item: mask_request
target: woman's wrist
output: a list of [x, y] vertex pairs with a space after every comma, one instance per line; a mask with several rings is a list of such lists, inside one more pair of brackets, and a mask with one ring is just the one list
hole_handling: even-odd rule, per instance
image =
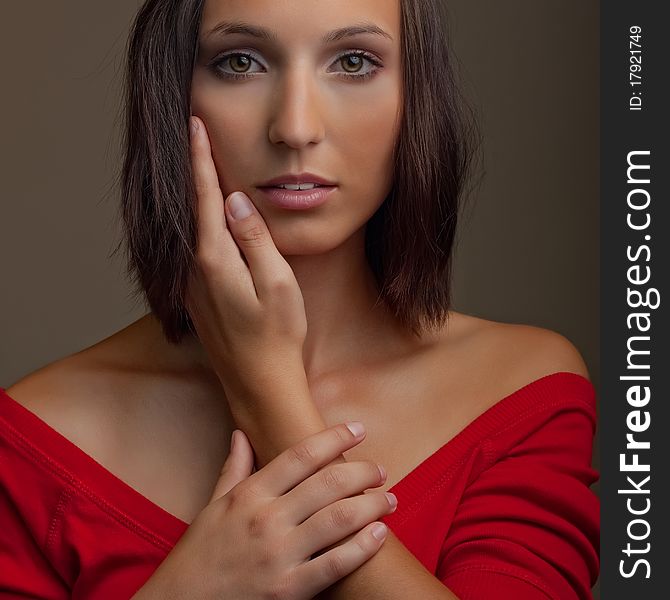
[[223, 385], [230, 410], [237, 427], [243, 430], [249, 438], [256, 453], [258, 468], [262, 467], [283, 451], [306, 437], [326, 428], [325, 423], [313, 401], [302, 362], [298, 365], [284, 361], [283, 369], [273, 362], [264, 363], [269, 367], [262, 373], [256, 368], [255, 373], [249, 373], [243, 378], [236, 376], [235, 380], [222, 379]]
[[283, 395], [290, 395], [293, 389], [307, 387], [307, 379], [304, 367], [301, 351], [290, 351], [282, 349], [274, 351], [272, 355], [255, 353], [247, 357], [238, 358], [233, 362], [212, 360], [212, 367], [220, 381], [229, 399], [229, 403], [234, 403], [250, 410], [263, 410], [269, 402], [273, 402], [277, 395], [267, 393], [272, 392]]

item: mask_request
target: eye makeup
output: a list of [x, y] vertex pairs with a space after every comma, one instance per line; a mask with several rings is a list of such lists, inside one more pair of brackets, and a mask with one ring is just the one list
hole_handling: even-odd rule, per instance
[[[252, 51], [224, 51], [207, 63], [207, 67], [215, 76], [225, 80], [251, 79], [264, 71], [256, 71], [239, 73], [222, 70], [223, 66], [229, 65], [233, 59], [244, 58], [250, 66], [254, 62], [264, 68], [263, 61]], [[342, 64], [344, 60], [356, 59], [364, 70], [366, 62], [369, 66], [368, 70], [361, 72], [357, 71], [353, 72], [337, 71], [336, 74], [343, 79], [358, 81], [369, 79], [378, 73], [383, 67], [383, 63], [373, 54], [364, 50], [351, 50], [338, 55], [332, 64]]]

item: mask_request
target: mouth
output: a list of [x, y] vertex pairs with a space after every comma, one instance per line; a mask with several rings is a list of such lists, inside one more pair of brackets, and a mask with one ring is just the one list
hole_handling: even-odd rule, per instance
[[315, 183], [309, 183], [291, 184], [288, 183], [284, 184], [279, 184], [272, 186], [260, 186], [264, 188], [286, 189], [294, 191], [299, 191], [310, 190], [321, 187], [333, 187], [335, 186], [326, 185]]
[[288, 173], [275, 177], [257, 185], [257, 187], [275, 187], [298, 191], [302, 189], [311, 189], [315, 187], [332, 187], [337, 185], [337, 183], [325, 177], [315, 173], [307, 172], [299, 173]]
[[325, 185], [310, 183], [302, 184], [280, 184], [273, 186], [259, 186], [265, 197], [272, 204], [280, 208], [291, 210], [304, 210], [314, 208], [325, 203], [338, 186], [334, 185]]

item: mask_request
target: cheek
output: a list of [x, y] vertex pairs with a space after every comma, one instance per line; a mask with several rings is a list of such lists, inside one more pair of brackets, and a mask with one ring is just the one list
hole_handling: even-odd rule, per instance
[[243, 182], [238, 175], [253, 172], [250, 162], [254, 158], [253, 145], [250, 141], [249, 130], [233, 119], [212, 115], [208, 121], [208, 125], [213, 157], [223, 192], [227, 195], [240, 188]]
[[378, 97], [369, 105], [369, 109], [360, 111], [360, 116], [352, 126], [347, 137], [346, 161], [349, 168], [348, 174], [370, 193], [386, 195], [392, 183], [393, 175], [393, 153], [398, 131], [398, 110], [399, 104], [394, 95], [390, 94], [380, 101]]
[[209, 93], [192, 94], [192, 112], [202, 118], [206, 125], [213, 156], [224, 196], [239, 188], [241, 182], [233, 174], [250, 172], [250, 161], [255, 157], [254, 147], [258, 148], [258, 143], [253, 136], [254, 131], [249, 124], [260, 121], [247, 109], [240, 109], [236, 112], [234, 108], [222, 110], [222, 106], [226, 106], [229, 102], [224, 103], [219, 94]]

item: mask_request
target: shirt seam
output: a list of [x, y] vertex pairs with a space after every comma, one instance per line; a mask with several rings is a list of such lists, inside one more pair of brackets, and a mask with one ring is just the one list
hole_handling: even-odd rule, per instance
[[[10, 437], [15, 440], [15, 447], [29, 456], [41, 467], [51, 474], [56, 476], [73, 489], [69, 495], [68, 500], [73, 496], [75, 489], [83, 494], [101, 510], [124, 527], [160, 549], [169, 551], [172, 547], [171, 543], [144, 527], [127, 514], [108, 502], [93, 491], [61, 464], [51, 458], [36, 447], [19, 432], [4, 420], [0, 418], [0, 424], [3, 424]], [[62, 520], [65, 513], [65, 506], [62, 492], [58, 502], [62, 504], [61, 513], [57, 514], [58, 504], [54, 510], [53, 516], [49, 530], [57, 524], [54, 519]], [[47, 543], [51, 542], [47, 537]]]
[[[492, 439], [504, 433], [519, 424], [523, 420], [534, 415], [534, 413], [540, 414], [545, 410], [556, 407], [561, 404], [559, 401], [555, 400], [554, 401], [550, 401], [536, 409], [535, 407], [528, 409], [521, 413], [512, 421], [501, 428], [495, 431], [485, 439]], [[590, 408], [590, 406], [585, 400], [578, 399], [583, 403]], [[566, 406], [565, 410], [572, 410], [573, 407]]]
[[74, 494], [74, 490], [70, 487], [66, 485], [61, 492], [57, 503], [52, 515], [45, 540], [44, 545], [45, 552], [48, 552], [53, 544], [57, 534], [57, 529], [61, 522], [71, 499]]
[[[402, 517], [397, 522], [399, 526], [415, 515], [422, 503], [438, 494], [448, 483], [452, 476], [454, 471], [469, 459], [473, 453], [479, 449], [483, 452], [486, 459], [480, 472], [486, 471], [495, 462], [497, 454], [493, 449], [493, 439], [514, 427], [524, 420], [532, 416], [538, 415], [545, 411], [560, 405], [561, 401], [553, 400], [526, 409], [513, 420], [481, 440], [457, 462], [452, 464], [448, 471], [436, 479], [414, 501], [403, 513]], [[577, 398], [583, 403], [590, 407], [587, 401]]]
[[463, 456], [449, 467], [448, 471], [444, 472], [430, 485], [421, 493], [417, 497], [411, 505], [405, 509], [401, 517], [397, 521], [398, 526], [403, 524], [417, 513], [424, 503], [434, 497], [451, 479], [455, 470], [459, 468], [470, 459], [473, 454], [480, 446], [480, 444]]

